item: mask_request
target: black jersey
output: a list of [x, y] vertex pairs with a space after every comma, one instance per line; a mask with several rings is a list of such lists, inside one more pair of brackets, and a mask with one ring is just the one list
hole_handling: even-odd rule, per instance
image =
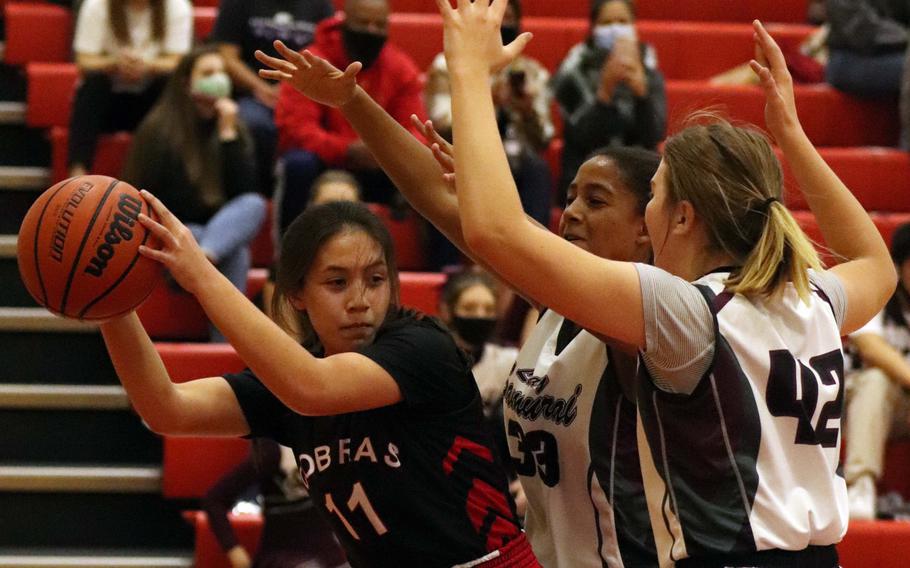
[[450, 335], [434, 321], [403, 315], [380, 331], [374, 342], [360, 351], [385, 369], [399, 385], [404, 401], [388, 407], [333, 416], [309, 417], [292, 412], [264, 387], [250, 371], [225, 377], [233, 388], [254, 436], [271, 438], [293, 449], [312, 497], [327, 515], [354, 567], [447, 566], [469, 562], [503, 546], [521, 534], [507, 486], [507, 480], [482, 421], [482, 403], [466, 356], [458, 349]]

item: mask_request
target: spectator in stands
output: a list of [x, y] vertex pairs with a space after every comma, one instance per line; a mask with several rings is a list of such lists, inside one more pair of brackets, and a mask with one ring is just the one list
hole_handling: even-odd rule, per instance
[[901, 96], [902, 130], [900, 144], [904, 149], [910, 149], [910, 93], [910, 75], [905, 64], [908, 41], [908, 26], [910, 22], [910, 5], [904, 0], [828, 0], [827, 13], [830, 30], [828, 41], [830, 52], [826, 73], [827, 80], [833, 87], [853, 95], [862, 97]]
[[[548, 89], [549, 73], [537, 60], [522, 54], [494, 76], [492, 87], [500, 130], [525, 211], [541, 224], [548, 225], [551, 201], [550, 172], [547, 163], [541, 155], [552, 139], [554, 130], [550, 114], [551, 97]], [[429, 117], [437, 131], [451, 141], [452, 115], [448, 73], [444, 53], [438, 53], [429, 70], [426, 97]], [[521, 33], [521, 0], [509, 0], [501, 30], [504, 42], [510, 42]]]
[[573, 47], [555, 75], [551, 84], [565, 123], [560, 190], [563, 194], [585, 158], [597, 148], [616, 145], [637, 146], [653, 149], [665, 134], [667, 112], [664, 79], [657, 67], [656, 53], [652, 47], [638, 41], [635, 26], [634, 3], [630, 0], [594, 0], [590, 14], [591, 32], [586, 41]]
[[[249, 456], [225, 475], [207, 492], [202, 501], [202, 507], [206, 511], [211, 529], [233, 568], [332, 568], [346, 565], [346, 559], [328, 525], [319, 513], [305, 488], [292, 451], [267, 438], [253, 439]], [[228, 514], [240, 497], [255, 486], [262, 505], [263, 527], [255, 560], [251, 559], [249, 552], [239, 542], [229, 520]]]
[[492, 340], [499, 321], [497, 317], [497, 305], [499, 298], [499, 286], [488, 273], [475, 266], [450, 274], [442, 290], [439, 308], [439, 317], [452, 331], [457, 345], [472, 356], [474, 363], [472, 371], [478, 386], [483, 403], [485, 422], [505, 464], [510, 471], [511, 482], [510, 486], [519, 516], [523, 518], [527, 502], [516, 475], [507, 460], [509, 455], [508, 443], [503, 426], [503, 410], [502, 406], [503, 390], [518, 354], [518, 348], [500, 345]]
[[[275, 196], [279, 229], [281, 233], [306, 205], [312, 181], [327, 167], [346, 169], [354, 174], [363, 188], [363, 198], [370, 202], [398, 203], [394, 186], [381, 171], [371, 153], [338, 111], [321, 106], [307, 99], [287, 85], [281, 85], [275, 112], [275, 121], [278, 127], [282, 169], [278, 190]], [[344, 15], [324, 21], [317, 29], [315, 40], [310, 50], [341, 68], [345, 68], [352, 62], [359, 61], [363, 66], [360, 76], [361, 84], [401, 124], [411, 129], [409, 118], [411, 114], [424, 115], [420, 72], [413, 60], [400, 49], [387, 43], [389, 7], [387, 0], [346, 0]]]
[[[548, 225], [552, 200], [552, 178], [549, 166], [542, 154], [555, 134], [550, 113], [551, 98], [548, 86], [550, 74], [538, 61], [523, 54], [493, 77], [492, 88], [497, 109], [497, 121], [524, 209], [529, 215], [544, 226]], [[429, 70], [426, 97], [428, 113], [437, 131], [450, 141], [452, 118], [448, 71], [443, 53], [438, 53]], [[437, 231], [432, 228], [429, 234], [431, 256], [438, 267], [454, 264], [461, 262], [457, 250]], [[503, 41], [511, 41], [521, 33], [521, 0], [509, 0], [502, 28]]]
[[331, 0], [271, 0], [251, 2], [247, 0], [221, 0], [217, 19], [210, 39], [220, 45], [228, 72], [239, 94], [239, 115], [247, 125], [255, 141], [260, 192], [270, 196], [273, 188], [272, 180], [277, 138], [277, 131], [274, 121], [274, 110], [278, 96], [278, 86], [258, 78], [256, 71], [258, 65], [253, 56], [256, 49], [269, 50], [275, 39], [280, 39], [296, 50], [302, 50], [312, 43], [317, 23], [333, 15], [334, 11]]
[[186, 0], [85, 0], [79, 9], [73, 47], [82, 80], [76, 91], [69, 130], [68, 164], [71, 176], [82, 175], [91, 169], [98, 138], [101, 133], [135, 129], [160, 95], [167, 77], [174, 69], [181, 56], [188, 52], [192, 44], [193, 17], [190, 3]]
[[905, 437], [910, 435], [910, 224], [906, 224], [895, 230], [891, 251], [900, 279], [896, 290], [883, 311], [864, 327], [850, 335], [848, 342], [862, 364], [861, 368], [847, 376], [846, 463], [844, 472], [847, 481], [851, 519], [873, 519], [876, 514], [876, 483], [882, 474], [885, 446], [889, 437]]
[[[226, 72], [224, 60], [215, 46], [197, 48], [181, 60], [171, 77], [159, 101], [138, 128], [123, 174], [124, 179], [136, 186], [153, 191], [168, 203], [175, 215], [190, 226], [209, 260], [218, 267], [239, 290], [246, 291], [247, 273], [251, 265], [249, 245], [258, 232], [266, 214], [266, 200], [255, 191], [256, 177], [251, 138], [237, 114], [237, 104], [230, 98], [231, 84]], [[214, 340], [221, 336], [213, 332]]]
[[310, 205], [318, 205], [334, 201], [361, 201], [361, 188], [356, 178], [348, 172], [343, 170], [327, 170], [314, 180], [311, 190]]

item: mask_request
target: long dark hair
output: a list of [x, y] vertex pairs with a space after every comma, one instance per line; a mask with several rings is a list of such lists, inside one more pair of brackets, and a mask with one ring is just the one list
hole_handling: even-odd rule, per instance
[[[189, 92], [192, 71], [197, 61], [207, 55], [221, 55], [216, 45], [204, 45], [194, 49], [182, 58], [169, 78], [161, 97], [137, 129], [131, 151], [126, 161], [123, 177], [135, 184], [148, 177], [143, 174], [148, 167], [160, 167], [161, 162], [170, 163], [164, 157], [177, 157], [183, 163], [188, 179], [198, 189], [202, 203], [210, 207], [218, 207], [225, 199], [221, 177], [221, 144], [213, 129], [208, 128], [198, 115], [195, 104]], [[249, 135], [242, 123], [238, 125], [238, 134], [249, 148]]]
[[[108, 0], [108, 17], [114, 36], [119, 44], [126, 46], [131, 45], [131, 40], [126, 11], [130, 0]], [[166, 9], [166, 0], [148, 0], [151, 12], [152, 38], [156, 41], [161, 42], [165, 35], [165, 28], [167, 20]]]
[[391, 300], [384, 324], [400, 316], [400, 284], [392, 239], [385, 225], [362, 203], [338, 201], [309, 207], [290, 224], [282, 240], [275, 279], [275, 289], [272, 301], [272, 313], [277, 323], [286, 330], [292, 330], [290, 317], [296, 318], [303, 346], [312, 351], [319, 348], [319, 340], [307, 315], [294, 309], [289, 299], [302, 288], [318, 253], [324, 244], [336, 235], [347, 232], [362, 231], [379, 244], [387, 268], [391, 292]]
[[[910, 327], [904, 316], [904, 310], [910, 307], [910, 293], [901, 281], [897, 286], [895, 291], [885, 306], [884, 315], [886, 321], [890, 321], [901, 327]], [[902, 225], [896, 229], [892, 237], [891, 254], [900, 275], [900, 266], [910, 258], [910, 223]]]

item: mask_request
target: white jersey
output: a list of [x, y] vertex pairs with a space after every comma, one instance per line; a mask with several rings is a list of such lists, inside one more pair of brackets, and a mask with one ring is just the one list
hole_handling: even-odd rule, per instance
[[[847, 530], [847, 489], [839, 467], [840, 434], [843, 399], [843, 355], [836, 311], [816, 279], [808, 305], [801, 302], [792, 284], [779, 298], [750, 298], [725, 292], [723, 282], [729, 273], [713, 273], [695, 282], [715, 319], [713, 357], [706, 373], [688, 395], [663, 391], [646, 356], [638, 391], [641, 458], [653, 528], [662, 566], [684, 558], [723, 554], [746, 554], [769, 549], [801, 550], [811, 545], [827, 546], [839, 542]], [[669, 294], [660, 295], [665, 303]]]
[[[526, 534], [543, 568], [646, 567], [658, 565], [646, 506], [637, 451], [634, 394], [635, 357], [619, 356], [610, 365], [610, 349], [603, 342], [553, 311], [546, 311], [520, 352], [504, 391], [503, 408], [511, 458], [527, 497]], [[627, 378], [623, 385], [616, 377], [619, 373]], [[614, 370], [626, 363], [623, 374]]]

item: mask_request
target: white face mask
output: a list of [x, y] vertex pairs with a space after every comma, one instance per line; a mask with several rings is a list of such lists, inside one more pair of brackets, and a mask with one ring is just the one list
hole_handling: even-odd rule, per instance
[[603, 50], [610, 50], [618, 39], [623, 38], [635, 39], [636, 35], [634, 26], [630, 24], [607, 24], [594, 27], [592, 34], [595, 46]]

